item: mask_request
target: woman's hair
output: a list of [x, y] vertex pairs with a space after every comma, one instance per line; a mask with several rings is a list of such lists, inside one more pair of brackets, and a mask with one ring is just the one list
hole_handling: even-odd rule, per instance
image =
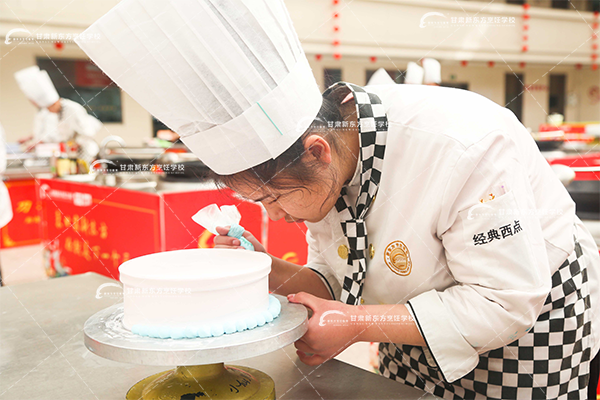
[[[318, 173], [323, 164], [317, 160], [309, 161], [302, 157], [305, 153], [304, 140], [309, 136], [315, 134], [322, 136], [328, 143], [334, 152], [339, 155], [342, 146], [338, 135], [340, 131], [334, 128], [335, 122], [343, 120], [340, 110], [340, 93], [345, 87], [333, 90], [323, 97], [322, 105], [316, 117], [307, 130], [292, 146], [275, 159], [271, 159], [251, 168], [232, 175], [219, 175], [213, 172], [209, 175], [219, 187], [233, 187], [240, 184], [250, 186], [266, 186], [276, 191], [305, 188], [319, 182]], [[331, 169], [331, 178], [334, 183], [337, 176], [337, 171]], [[332, 186], [332, 191], [336, 190]]]

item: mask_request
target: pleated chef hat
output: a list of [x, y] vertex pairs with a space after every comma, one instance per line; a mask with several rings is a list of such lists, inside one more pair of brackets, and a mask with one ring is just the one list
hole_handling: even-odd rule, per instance
[[18, 85], [27, 98], [35, 103], [38, 107], [47, 108], [59, 100], [59, 96], [48, 74], [45, 70], [40, 70], [38, 66], [33, 66], [17, 71], [14, 75]]
[[123, 0], [84, 32], [102, 38], [98, 41], [75, 40], [78, 44], [107, 75], [147, 110], [181, 136], [181, 140], [211, 169], [220, 174], [233, 174], [278, 156], [291, 146], [309, 126], [320, 109], [322, 97], [282, 0]]
[[422, 61], [424, 72], [424, 84], [441, 84], [441, 64], [436, 60], [432, 58], [424, 58]]
[[367, 83], [367, 87], [369, 85], [382, 85], [395, 84], [395, 82], [384, 68], [379, 68], [379, 69], [375, 71]]
[[413, 62], [409, 62], [407, 66], [407, 70], [405, 78], [405, 84], [423, 84], [423, 68], [417, 64]]

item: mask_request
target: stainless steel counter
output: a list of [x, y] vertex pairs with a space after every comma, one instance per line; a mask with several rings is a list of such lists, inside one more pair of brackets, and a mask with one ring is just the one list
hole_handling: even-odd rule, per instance
[[[0, 288], [0, 399], [59, 399], [63, 400], [108, 399], [124, 399], [127, 390], [136, 382], [150, 375], [172, 367], [152, 367], [114, 362], [94, 355], [84, 347], [82, 330], [84, 322], [95, 312], [122, 301], [117, 287], [106, 287], [102, 289], [100, 299], [95, 298], [100, 285], [116, 281], [92, 273], [53, 279], [34, 283]], [[234, 363], [262, 370], [275, 380], [277, 399], [434, 399], [434, 397], [399, 383], [336, 360], [332, 360], [318, 367], [308, 366], [300, 362], [295, 353], [295, 348], [291, 345], [272, 353]]]
[[47, 174], [51, 173], [50, 158], [38, 158], [32, 153], [20, 153], [18, 154], [7, 154], [7, 167], [3, 174], [2, 179], [7, 180], [33, 179], [40, 174]]

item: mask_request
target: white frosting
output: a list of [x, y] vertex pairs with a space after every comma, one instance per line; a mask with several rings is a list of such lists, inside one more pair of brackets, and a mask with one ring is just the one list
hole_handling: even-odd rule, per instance
[[246, 316], [267, 311], [269, 307], [268, 286], [268, 277], [271, 267], [271, 258], [264, 253], [227, 249], [191, 249], [157, 253], [136, 258], [123, 263], [119, 268], [121, 281], [124, 287], [124, 327], [130, 330], [136, 325], [157, 327], [182, 328], [193, 326], [218, 324], [234, 320], [243, 320]]

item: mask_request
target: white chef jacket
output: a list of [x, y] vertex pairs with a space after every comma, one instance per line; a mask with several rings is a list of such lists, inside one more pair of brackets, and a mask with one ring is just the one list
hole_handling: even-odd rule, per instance
[[57, 143], [67, 139], [69, 137], [61, 138], [58, 131], [59, 119], [59, 114], [50, 112], [47, 108], [42, 108], [35, 114], [33, 122], [33, 137], [35, 142]]
[[40, 141], [47, 142], [60, 142], [65, 141], [72, 137], [75, 132], [79, 134], [76, 140], [79, 145], [82, 146], [85, 152], [93, 155], [97, 154], [99, 147], [91, 138], [102, 128], [102, 123], [93, 116], [88, 114], [85, 108], [80, 104], [65, 98], [60, 98], [61, 108], [60, 113], [53, 113], [44, 108], [39, 111], [34, 118], [34, 138], [36, 142]]
[[[381, 181], [375, 200], [366, 218], [369, 242], [374, 248], [374, 258], [367, 257], [367, 272], [363, 290], [364, 304], [407, 304], [435, 360], [448, 381], [453, 382], [473, 370], [479, 361], [478, 354], [502, 347], [522, 337], [534, 325], [551, 287], [551, 276], [574, 249], [573, 236], [576, 223], [578, 237], [590, 261], [588, 274], [592, 305], [595, 315], [600, 315], [600, 260], [591, 236], [575, 215], [575, 204], [539, 151], [532, 137], [512, 112], [473, 92], [443, 87], [408, 85], [378, 85], [365, 88], [379, 96], [386, 110], [389, 124]], [[338, 254], [338, 247], [349, 244], [343, 234], [335, 208], [319, 223], [306, 223], [309, 248], [307, 266], [321, 273], [335, 299], [339, 299], [348, 261]], [[404, 270], [395, 268], [389, 252], [401, 242], [407, 251]], [[593, 354], [597, 353], [600, 342], [600, 319], [592, 321]], [[357, 170], [347, 191], [357, 197], [360, 177]], [[497, 231], [492, 240], [487, 240], [489, 231]]]
[[9, 223], [13, 216], [11, 202], [8, 191], [4, 183], [1, 178], [3, 174], [6, 169], [7, 164], [6, 149], [6, 143], [5, 139], [4, 130], [0, 123], [0, 229]]

